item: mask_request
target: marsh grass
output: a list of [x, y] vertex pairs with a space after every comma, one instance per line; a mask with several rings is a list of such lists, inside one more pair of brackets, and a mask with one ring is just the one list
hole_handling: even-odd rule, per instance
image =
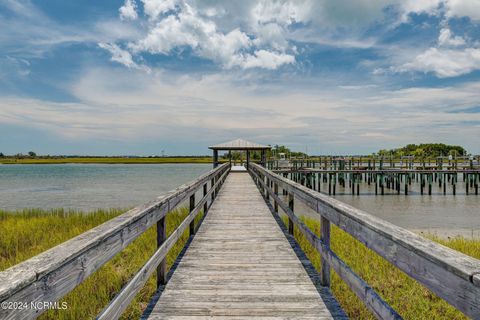
[[[5, 269], [40, 253], [112, 218], [124, 212], [120, 209], [100, 210], [84, 213], [76, 211], [31, 209], [15, 212], [0, 211], [0, 271]], [[156, 248], [156, 230], [153, 226], [61, 300], [67, 302], [68, 310], [61, 310], [49, 311], [41, 315], [39, 319], [92, 319], [113, 299], [115, 295], [151, 256]], [[156, 278], [153, 274], [123, 315], [122, 319], [130, 319], [139, 317], [147, 305], [156, 288]], [[167, 215], [167, 234], [171, 233], [184, 219], [189, 211], [185, 209], [179, 209]], [[188, 229], [170, 251], [167, 257], [167, 264], [170, 268], [188, 239]], [[200, 214], [196, 220], [200, 219]]]
[[[378, 255], [338, 227], [332, 225], [331, 234], [331, 246], [333, 251], [343, 260], [364, 280], [371, 286], [405, 319], [468, 319], [464, 315]], [[355, 319], [375, 319], [371, 313], [365, 308], [363, 304], [341, 279], [336, 273], [332, 271], [332, 277], [331, 288], [333, 293], [350, 318]], [[449, 239], [444, 239], [431, 235], [427, 237], [446, 246], [476, 258], [480, 258], [480, 239], [467, 239], [460, 237]], [[295, 238], [316, 269], [320, 271], [320, 255], [295, 228]], [[320, 221], [306, 217], [301, 217], [302, 221], [319, 236], [320, 230]], [[287, 218], [283, 218], [284, 224]]]
[[[462, 314], [349, 235], [332, 225], [332, 249], [361, 277], [369, 284], [406, 319], [467, 319]], [[121, 209], [97, 210], [87, 213], [76, 211], [32, 209], [14, 212], [0, 211], [0, 271], [40, 253], [116, 216], [126, 211]], [[68, 302], [68, 310], [49, 311], [43, 314], [39, 319], [93, 319], [109, 302], [154, 252], [156, 231], [152, 227], [60, 301]], [[332, 291], [348, 315], [353, 319], [374, 319], [363, 304], [336, 274], [332, 271]], [[156, 276], [152, 276], [123, 315], [123, 319], [139, 318], [155, 290]], [[429, 236], [432, 240], [476, 258], [480, 258], [480, 239], [473, 240], [462, 238], [444, 239], [434, 236]], [[320, 270], [320, 256], [297, 231], [295, 236], [300, 245], [317, 270]], [[188, 213], [185, 208], [167, 214], [167, 233], [170, 234], [184, 219]], [[167, 256], [167, 263], [170, 267], [188, 239], [188, 229]], [[311, 218], [301, 217], [307, 226], [318, 235], [320, 228], [320, 222]]]

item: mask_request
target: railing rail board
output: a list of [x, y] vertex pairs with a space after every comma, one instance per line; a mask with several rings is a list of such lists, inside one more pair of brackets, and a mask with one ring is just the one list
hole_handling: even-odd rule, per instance
[[[185, 184], [147, 204], [141, 205], [78, 236], [0, 273], [0, 301], [57, 301], [69, 292], [144, 232], [190, 196], [206, 183], [229, 168], [229, 164], [224, 164], [206, 173], [189, 183]], [[0, 319], [29, 319], [37, 317], [43, 310], [35, 310], [29, 308], [21, 310], [0, 310]]]
[[118, 319], [131, 302], [135, 296], [155, 270], [160, 263], [166, 256], [169, 251], [181, 236], [186, 229], [191, 226], [191, 224], [209, 198], [210, 194], [219, 186], [222, 184], [229, 171], [225, 171], [215, 184], [182, 222], [170, 235], [147, 262], [123, 288], [97, 318], [98, 319]]
[[[473, 258], [424, 238], [413, 233], [332, 198], [309, 189], [288, 179], [254, 164], [250, 168], [260, 180], [265, 176], [290, 194], [294, 194], [295, 198], [300, 200], [323, 217], [335, 224], [404, 272], [418, 281], [468, 316], [480, 319], [480, 260]], [[274, 193], [268, 186], [263, 185], [273, 197]], [[276, 201], [281, 205], [282, 200], [277, 197]]]

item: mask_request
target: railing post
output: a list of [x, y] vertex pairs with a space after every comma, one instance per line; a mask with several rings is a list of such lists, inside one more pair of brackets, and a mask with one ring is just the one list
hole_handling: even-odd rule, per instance
[[270, 198], [268, 190], [270, 186], [270, 181], [268, 177], [269, 176], [265, 176], [266, 181], [264, 190], [266, 198], [266, 199], [268, 202]]
[[[293, 193], [289, 193], [288, 196], [288, 202], [289, 208], [292, 212], [293, 214], [294, 210], [294, 197]], [[289, 216], [288, 221], [288, 230], [291, 235], [295, 234], [294, 233], [294, 226], [293, 222]]]
[[[278, 198], [278, 185], [275, 181], [274, 186], [274, 193]], [[277, 214], [278, 212], [278, 204], [276, 200], [274, 200], [274, 210]]]
[[[190, 201], [189, 212], [192, 212], [195, 207], [195, 194], [194, 194], [190, 196]], [[190, 236], [194, 235], [195, 233], [195, 219], [193, 219], [190, 224]]]
[[[208, 200], [206, 200], [203, 207], [203, 211], [204, 215], [207, 213], [208, 209]], [[207, 184], [206, 182], [203, 186], [203, 196], [205, 197], [207, 194]]]
[[[215, 184], [215, 178], [214, 176], [211, 180], [211, 188], [213, 189]], [[213, 202], [215, 197], [215, 190], [212, 191], [211, 196], [211, 202]]]
[[[158, 221], [157, 222], [157, 248], [158, 248], [165, 242], [166, 238], [166, 216], [163, 217], [163, 218]], [[162, 285], [166, 284], [167, 280], [167, 273], [166, 258], [160, 262], [160, 263], [157, 268], [157, 288]]]
[[[324, 217], [322, 215], [321, 220], [321, 239], [324, 245], [328, 248], [330, 248], [330, 221]], [[322, 286], [329, 287], [330, 287], [330, 266], [327, 261], [323, 256], [321, 259], [321, 282]]]

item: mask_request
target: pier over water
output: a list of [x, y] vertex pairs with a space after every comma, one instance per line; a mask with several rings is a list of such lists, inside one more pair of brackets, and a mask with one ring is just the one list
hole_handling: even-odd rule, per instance
[[[150, 277], [156, 274], [158, 290], [144, 314], [143, 319], [204, 319], [211, 318], [248, 319], [340, 319], [346, 316], [330, 292], [331, 273], [335, 272], [378, 319], [402, 319], [400, 315], [330, 247], [331, 223], [335, 225], [466, 315], [475, 319], [480, 318], [480, 261], [440, 245], [312, 189], [250, 161], [245, 171], [232, 172], [230, 163], [219, 164], [213, 169], [194, 180], [146, 204], [137, 207], [60, 245], [0, 273], [0, 301], [58, 301], [153, 225], [157, 230], [157, 250], [99, 314], [97, 319], [118, 319]], [[297, 245], [293, 236], [294, 232], [302, 234], [321, 256], [321, 271], [317, 273]], [[299, 202], [316, 212], [321, 225], [319, 236], [307, 227], [295, 213], [295, 207]], [[167, 238], [166, 229], [167, 213], [186, 203], [190, 212], [183, 222]], [[188, 230], [190, 239], [172, 269], [167, 274], [166, 255], [183, 233]], [[27, 308], [21, 310], [1, 309], [0, 319], [34, 319], [44, 311]], [[202, 213], [205, 217], [197, 223], [195, 218]], [[279, 216], [286, 215], [286, 226]]]

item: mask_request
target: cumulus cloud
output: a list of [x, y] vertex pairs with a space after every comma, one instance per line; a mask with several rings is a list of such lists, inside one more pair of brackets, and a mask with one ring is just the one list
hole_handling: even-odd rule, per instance
[[409, 15], [413, 13], [416, 14], [422, 14], [437, 15], [442, 0], [424, 0], [420, 1], [416, 0], [407, 0], [399, 3], [403, 12], [402, 17], [401, 16], [403, 22], [407, 21]]
[[155, 20], [151, 25], [145, 37], [128, 45], [135, 55], [144, 52], [167, 55], [178, 48], [186, 47], [191, 48], [194, 54], [213, 61], [228, 69], [235, 67], [240, 67], [245, 69], [252, 68], [276, 69], [282, 65], [294, 63], [296, 58], [291, 54], [285, 52], [289, 50], [288, 44], [282, 36], [279, 25], [267, 27], [267, 31], [261, 34], [261, 37], [252, 37], [238, 28], [225, 32], [218, 29], [216, 22], [208, 16], [202, 14], [197, 10], [185, 2], [179, 1], [168, 1], [162, 2], [150, 0], [144, 0], [145, 12], [150, 20]]
[[134, 20], [138, 18], [138, 15], [136, 10], [137, 6], [136, 5], [135, 0], [125, 0], [125, 2], [123, 6], [119, 8], [119, 12], [121, 20]]
[[468, 43], [463, 37], [453, 35], [449, 28], [444, 27], [440, 31], [438, 39], [438, 47], [432, 47], [417, 56], [412, 61], [391, 69], [397, 72], [406, 72], [413, 71], [426, 73], [431, 72], [441, 78], [454, 77], [469, 73], [480, 69], [480, 49], [475, 47], [466, 47]]
[[468, 17], [472, 20], [476, 21], [480, 21], [480, 1], [476, 0], [445, 0], [446, 14], [447, 17]]
[[459, 36], [454, 36], [449, 28], [443, 28], [440, 30], [440, 34], [438, 40], [438, 44], [441, 46], [461, 46], [466, 44], [466, 43], [465, 39]]
[[412, 13], [417, 14], [440, 15], [444, 14], [447, 19], [452, 18], [457, 18], [468, 17], [474, 21], [480, 21], [480, 1], [476, 0], [408, 0], [399, 2], [403, 12], [402, 17], [404, 21], [408, 19], [408, 15]]
[[176, 6], [181, 2], [177, 0], [142, 0], [142, 2], [144, 6], [144, 12], [150, 19], [155, 20], [161, 15], [176, 8]]
[[398, 71], [403, 72], [410, 71], [431, 72], [435, 73], [438, 77], [442, 78], [459, 76], [480, 69], [480, 49], [472, 48], [467, 48], [463, 50], [445, 49], [431, 48], [419, 55], [411, 62], [405, 64], [397, 69]]

